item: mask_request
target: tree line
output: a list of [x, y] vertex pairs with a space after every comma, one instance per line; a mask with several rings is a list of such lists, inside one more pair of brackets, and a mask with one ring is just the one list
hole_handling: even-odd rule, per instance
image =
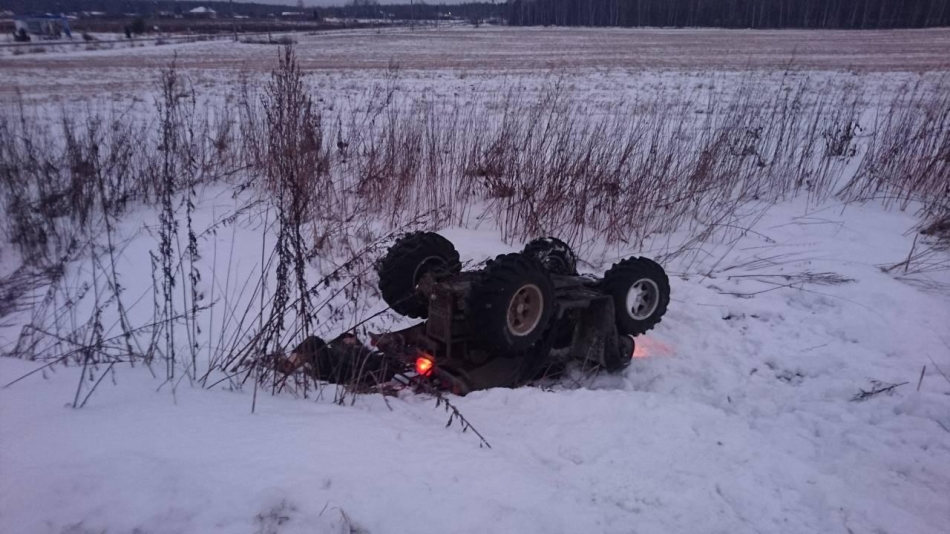
[[508, 0], [508, 25], [610, 26], [629, 27], [694, 27], [868, 29], [950, 26], [950, 0]]
[[[424, 19], [454, 18], [466, 20], [504, 21], [516, 26], [547, 25], [574, 26], [769, 28], [875, 29], [880, 28], [912, 28], [950, 26], [950, 0], [506, 0], [485, 1], [446, 5], [440, 0], [402, 0], [403, 3], [379, 5], [378, 0], [339, 0], [339, 6], [305, 8], [314, 17]], [[197, 2], [180, 2], [170, 0], [0, 0], [0, 10], [9, 9], [16, 13], [98, 11], [118, 16], [134, 13], [147, 16], [162, 12], [174, 12], [200, 5], [214, 9], [223, 17], [233, 14], [258, 18], [299, 9], [297, 0], [288, 0], [285, 6], [218, 0], [201, 0]], [[317, 2], [304, 0], [305, 7]]]

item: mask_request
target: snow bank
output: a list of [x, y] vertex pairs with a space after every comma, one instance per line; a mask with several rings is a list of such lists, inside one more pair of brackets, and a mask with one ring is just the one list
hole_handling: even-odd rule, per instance
[[[0, 390], [0, 532], [194, 532], [603, 532], [682, 533], [707, 532], [944, 532], [950, 504], [950, 385], [933, 364], [950, 373], [950, 298], [944, 293], [923, 290], [881, 272], [879, 264], [900, 261], [907, 253], [913, 217], [868, 206], [813, 208], [790, 202], [772, 208], [744, 236], [666, 265], [674, 274], [671, 310], [657, 329], [641, 340], [636, 361], [622, 376], [575, 377], [549, 388], [479, 391], [454, 402], [493, 446], [481, 449], [473, 435], [445, 425], [447, 415], [426, 397], [360, 397], [353, 407], [261, 394], [251, 415], [251, 391], [206, 390], [180, 385], [174, 393], [142, 368], [117, 370], [80, 411], [70, 409], [80, 370], [56, 367]], [[474, 261], [518, 247], [501, 245], [491, 230], [445, 230], [466, 258]], [[849, 400], [871, 380], [907, 384], [861, 403]], [[6, 383], [38, 367], [35, 362], [1, 359], [0, 382]], [[794, 281], [802, 273], [836, 273], [851, 282], [827, 284]], [[628, 252], [604, 250], [604, 264]], [[916, 383], [924, 364], [928, 367], [919, 391]]]

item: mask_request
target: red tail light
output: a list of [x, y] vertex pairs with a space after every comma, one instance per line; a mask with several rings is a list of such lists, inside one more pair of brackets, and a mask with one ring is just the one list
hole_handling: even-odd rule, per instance
[[434, 362], [429, 357], [425, 356], [419, 356], [416, 361], [415, 366], [417, 374], [428, 377], [433, 371], [434, 366]]

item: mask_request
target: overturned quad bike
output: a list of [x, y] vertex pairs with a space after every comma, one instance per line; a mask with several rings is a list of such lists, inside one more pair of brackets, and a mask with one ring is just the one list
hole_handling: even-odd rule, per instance
[[328, 343], [311, 336], [293, 351], [285, 372], [303, 368], [317, 379], [338, 382], [418, 384], [463, 395], [474, 390], [496, 387], [516, 387], [561, 370], [572, 361], [611, 372], [621, 371], [631, 362], [635, 337], [653, 328], [665, 314], [670, 298], [670, 282], [662, 267], [650, 259], [630, 257], [615, 264], [601, 278], [578, 274], [576, 256], [567, 244], [556, 238], [540, 238], [529, 243], [522, 252], [501, 255], [487, 262], [481, 270], [463, 271], [455, 245], [439, 234], [415, 231], [398, 240], [377, 265], [381, 295], [397, 314], [425, 320], [403, 330], [373, 336], [369, 347], [347, 333]]

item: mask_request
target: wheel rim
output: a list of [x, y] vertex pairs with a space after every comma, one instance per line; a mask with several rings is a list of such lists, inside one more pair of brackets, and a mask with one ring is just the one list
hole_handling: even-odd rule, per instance
[[543, 295], [538, 285], [531, 284], [520, 287], [510, 301], [507, 313], [507, 325], [510, 332], [515, 336], [521, 337], [532, 333], [540, 322], [544, 305]]
[[653, 280], [646, 278], [638, 280], [631, 285], [627, 293], [626, 300], [626, 312], [635, 320], [644, 320], [648, 318], [656, 311], [659, 301], [659, 289], [657, 284]]

